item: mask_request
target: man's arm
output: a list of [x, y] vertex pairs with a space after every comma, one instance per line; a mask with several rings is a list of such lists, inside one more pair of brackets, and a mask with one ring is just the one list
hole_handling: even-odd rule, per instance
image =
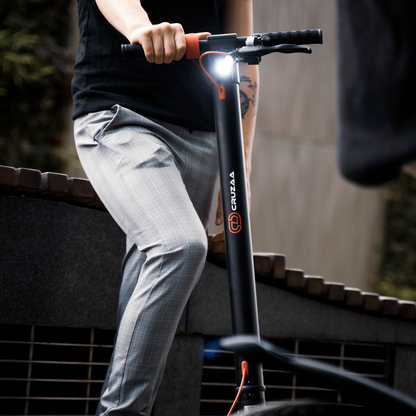
[[[256, 119], [258, 95], [259, 75], [259, 70], [257, 65], [240, 64], [240, 95], [242, 118], [245, 160], [246, 166], [248, 196], [250, 205], [251, 194], [250, 189], [251, 162]], [[224, 0], [222, 15], [222, 29], [224, 33], [237, 33], [237, 36], [249, 36], [253, 34], [253, 7], [252, 0]], [[219, 225], [223, 223], [223, 215], [220, 195], [219, 194], [216, 218], [216, 224]], [[223, 233], [215, 235], [214, 241], [223, 239]]]
[[141, 5], [140, 0], [96, 0], [96, 4], [108, 22], [127, 38], [132, 43], [140, 43], [143, 47], [146, 57], [149, 62], [159, 64], [172, 62], [174, 60], [179, 60], [184, 56], [186, 49], [185, 35], [182, 26], [177, 23], [163, 23], [155, 25], [152, 24], [146, 12]]

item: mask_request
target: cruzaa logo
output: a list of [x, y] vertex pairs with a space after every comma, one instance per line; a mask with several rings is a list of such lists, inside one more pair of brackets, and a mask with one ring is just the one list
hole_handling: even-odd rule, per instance
[[236, 212], [232, 212], [228, 217], [228, 223], [229, 229], [231, 233], [236, 234], [240, 232], [242, 228], [242, 223], [240, 214]]
[[233, 212], [228, 216], [228, 226], [231, 233], [235, 234], [240, 232], [242, 228], [242, 222], [240, 214], [236, 212], [237, 208], [236, 190], [235, 181], [235, 176], [234, 171], [229, 174], [231, 179], [230, 182], [230, 196], [231, 208]]
[[231, 207], [232, 211], [236, 211], [237, 209], [236, 196], [235, 177], [234, 171], [232, 172], [231, 172], [229, 176], [231, 177], [230, 184], [230, 189]]

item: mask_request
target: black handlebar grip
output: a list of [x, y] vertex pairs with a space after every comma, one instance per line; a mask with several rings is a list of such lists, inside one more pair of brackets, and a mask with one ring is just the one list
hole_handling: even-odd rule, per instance
[[260, 36], [262, 36], [264, 46], [273, 46], [283, 44], [292, 44], [296, 45], [309, 44], [323, 44], [322, 29], [314, 29], [312, 30], [306, 30], [292, 31], [282, 32], [264, 33]]
[[145, 56], [143, 48], [140, 44], [122, 44], [121, 47], [121, 51], [122, 59], [125, 60], [131, 58], [143, 57]]

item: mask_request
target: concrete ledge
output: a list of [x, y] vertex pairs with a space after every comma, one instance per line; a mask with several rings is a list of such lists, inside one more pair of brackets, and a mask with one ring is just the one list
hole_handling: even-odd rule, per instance
[[[285, 338], [368, 342], [407, 345], [416, 345], [416, 323], [412, 321], [402, 321], [341, 308], [330, 304], [324, 303], [258, 282], [257, 289], [260, 325], [262, 336], [273, 338]], [[220, 336], [232, 333], [227, 275], [226, 271], [211, 264], [207, 263], [200, 281], [191, 296], [188, 307], [187, 331], [193, 333], [202, 333], [207, 335]]]
[[94, 326], [104, 328], [114, 328], [120, 281], [120, 265], [125, 251], [125, 237], [108, 213], [97, 211], [60, 202], [14, 196], [0, 195], [0, 234], [1, 238], [0, 285], [0, 323], [21, 324], [72, 326]]

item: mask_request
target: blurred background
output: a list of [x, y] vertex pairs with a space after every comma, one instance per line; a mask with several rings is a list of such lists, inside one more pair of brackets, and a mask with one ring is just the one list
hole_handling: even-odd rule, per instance
[[[411, 229], [416, 219], [416, 187], [414, 179], [404, 174], [393, 184], [380, 188], [365, 188], [349, 183], [341, 177], [337, 169], [338, 104], [337, 97], [337, 15], [336, 0], [255, 0], [255, 32], [322, 28], [324, 36], [324, 45], [313, 45], [313, 55], [272, 55], [264, 58], [260, 67], [261, 72], [257, 130], [253, 161], [252, 188], [252, 227], [254, 251], [286, 254], [288, 268], [303, 269], [307, 275], [318, 275], [328, 280], [404, 299], [416, 300], [416, 233]], [[0, 126], [0, 164], [66, 173], [70, 176], [85, 177], [74, 150], [71, 114], [72, 108], [70, 84], [77, 41], [77, 16], [75, 0], [17, 0], [0, 4]], [[209, 233], [219, 232], [212, 218]]]

